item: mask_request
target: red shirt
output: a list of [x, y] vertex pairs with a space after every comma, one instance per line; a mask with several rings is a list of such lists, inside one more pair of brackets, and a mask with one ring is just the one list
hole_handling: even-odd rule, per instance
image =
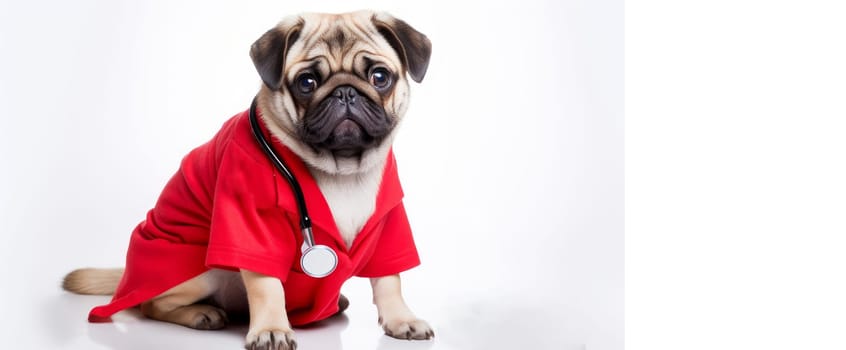
[[126, 270], [111, 302], [92, 309], [88, 317], [91, 322], [107, 321], [114, 313], [140, 304], [185, 281], [213, 268], [235, 270], [244, 269], [279, 278], [284, 285], [288, 317], [292, 325], [303, 325], [324, 319], [337, 312], [341, 285], [352, 276], [375, 277], [396, 274], [419, 265], [419, 259], [402, 202], [402, 192], [392, 151], [388, 156], [374, 211], [348, 250], [335, 224], [330, 210], [315, 181], [300, 158], [272, 137], [273, 146], [300, 183], [314, 227], [315, 242], [335, 249], [339, 259], [336, 271], [321, 279], [305, 276], [299, 263], [303, 241], [299, 226], [299, 217], [293, 194], [288, 184], [272, 165], [255, 140], [250, 127], [248, 110], [228, 120], [212, 140], [193, 150], [182, 160], [180, 168], [167, 184], [154, 207], [132, 233], [126, 260]]

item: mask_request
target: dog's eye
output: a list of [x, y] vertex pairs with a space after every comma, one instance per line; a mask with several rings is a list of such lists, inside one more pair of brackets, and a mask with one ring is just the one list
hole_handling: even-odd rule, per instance
[[377, 88], [384, 88], [390, 85], [391, 81], [391, 76], [387, 69], [379, 67], [373, 70], [370, 74], [369, 80], [372, 85]]
[[298, 89], [301, 93], [306, 94], [313, 92], [316, 89], [318, 84], [316, 76], [310, 73], [305, 73], [298, 76], [296, 84]]

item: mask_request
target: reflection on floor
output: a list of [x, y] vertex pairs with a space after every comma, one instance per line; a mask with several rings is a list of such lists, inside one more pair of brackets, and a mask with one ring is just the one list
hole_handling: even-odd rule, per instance
[[[409, 302], [418, 315], [426, 319], [436, 328], [436, 339], [428, 341], [411, 341], [394, 339], [383, 335], [376, 322], [376, 311], [370, 302], [369, 287], [366, 280], [350, 280], [343, 291], [351, 298], [351, 306], [344, 314], [307, 328], [295, 329], [300, 349], [370, 349], [383, 350], [400, 349], [404, 350], [535, 349], [587, 350], [601, 347], [588, 347], [585, 342], [586, 318], [575, 310], [567, 310], [549, 303], [540, 304], [538, 300], [522, 300], [523, 306], [515, 299], [487, 297], [459, 298], [421, 298], [419, 293], [412, 293]], [[243, 338], [247, 331], [246, 325], [232, 325], [221, 331], [198, 331], [175, 325], [145, 319], [135, 308], [114, 315], [112, 323], [91, 324], [84, 321], [90, 307], [108, 302], [109, 297], [72, 295], [58, 290], [40, 305], [40, 319], [47, 326], [42, 345], [54, 349], [111, 349], [130, 350], [203, 348], [208, 349], [239, 349], [243, 347]]]

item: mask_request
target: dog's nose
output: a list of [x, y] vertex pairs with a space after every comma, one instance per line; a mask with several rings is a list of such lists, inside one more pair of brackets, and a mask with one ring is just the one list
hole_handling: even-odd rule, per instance
[[354, 104], [357, 97], [357, 93], [356, 89], [351, 86], [345, 85], [336, 88], [333, 92], [333, 96], [337, 97], [342, 103], [347, 104]]

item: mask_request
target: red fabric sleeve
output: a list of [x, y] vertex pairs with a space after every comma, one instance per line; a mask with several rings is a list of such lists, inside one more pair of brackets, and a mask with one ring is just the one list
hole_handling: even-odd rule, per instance
[[382, 231], [373, 254], [366, 265], [355, 274], [359, 277], [379, 277], [397, 274], [415, 267], [421, 263], [414, 241], [404, 206], [401, 202], [383, 218]]
[[223, 156], [216, 185], [214, 202], [212, 210], [209, 243], [206, 261], [208, 267], [234, 270], [243, 269], [278, 278], [285, 281], [295, 258], [296, 246], [295, 228], [284, 211], [276, 204], [277, 184], [272, 167], [265, 162], [260, 161], [234, 141]]

